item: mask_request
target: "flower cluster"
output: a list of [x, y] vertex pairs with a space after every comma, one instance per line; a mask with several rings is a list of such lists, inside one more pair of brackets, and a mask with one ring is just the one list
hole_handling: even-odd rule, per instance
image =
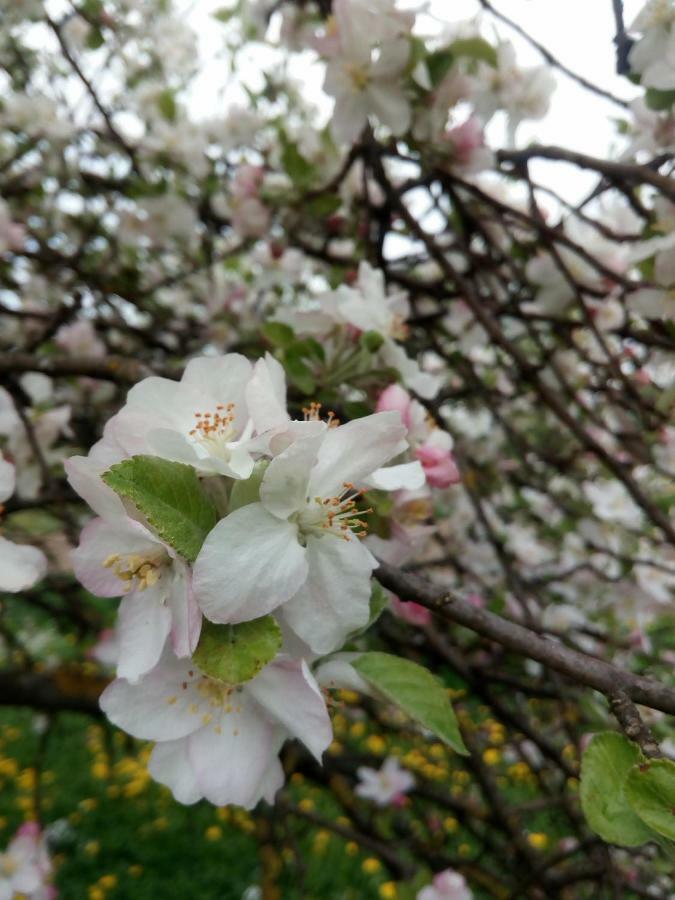
[[[332, 738], [324, 702], [306, 662], [340, 648], [351, 634], [369, 624], [372, 571], [378, 564], [362, 540], [368, 533], [368, 492], [421, 488], [426, 476], [419, 460], [405, 461], [407, 428], [398, 410], [383, 411], [340, 425], [330, 413], [324, 422], [317, 403], [306, 409], [304, 420], [292, 420], [287, 411], [283, 370], [269, 354], [253, 365], [241, 355], [191, 360], [179, 382], [157, 377], [147, 378], [130, 391], [125, 405], [107, 424], [103, 438], [86, 457], [73, 457], [65, 463], [70, 483], [99, 516], [84, 528], [72, 561], [82, 584], [99, 596], [123, 596], [118, 618], [118, 679], [103, 695], [101, 705], [112, 721], [139, 737], [157, 741], [150, 771], [185, 803], [203, 796], [218, 804], [233, 802], [252, 807], [262, 797], [271, 800], [283, 780], [277, 754], [287, 736], [300, 737], [318, 759]], [[168, 461], [189, 467], [214, 517], [194, 558], [149, 519], [143, 503], [116, 493], [105, 473], [118, 471], [125, 461]], [[203, 618], [226, 627], [262, 619], [272, 613], [285, 635], [279, 655], [246, 683], [228, 683], [200, 670], [198, 651]]]

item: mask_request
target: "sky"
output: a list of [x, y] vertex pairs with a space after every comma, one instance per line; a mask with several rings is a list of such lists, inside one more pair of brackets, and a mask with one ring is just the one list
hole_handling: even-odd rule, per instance
[[[611, 0], [492, 0], [493, 6], [518, 23], [569, 68], [620, 97], [629, 100], [639, 95], [639, 89], [615, 72], [614, 23]], [[606, 156], [620, 146], [612, 119], [621, 116], [621, 108], [585, 90], [562, 74], [557, 72], [558, 85], [549, 114], [544, 120], [521, 124], [518, 133], [518, 145], [536, 142], [559, 145], [597, 156]], [[212, 15], [214, 10], [228, 5], [228, 0], [192, 0], [186, 8], [185, 19], [198, 33], [202, 55], [207, 61], [195, 93], [195, 103], [207, 114], [213, 115], [214, 107], [227, 102], [221, 90], [222, 79], [217, 76], [222, 69], [222, 30], [214, 26]], [[481, 9], [477, 0], [400, 0], [402, 6], [425, 7], [428, 12], [420, 23], [425, 30], [470, 18]], [[552, 184], [552, 165], [554, 180], [570, 200], [580, 199], [595, 183], [595, 177], [559, 164], [537, 162], [532, 167], [533, 176]], [[493, 26], [498, 34], [513, 41], [522, 65], [534, 65], [542, 62], [541, 55], [509, 28], [487, 14], [483, 17], [487, 33]], [[298, 58], [293, 71], [307, 87], [308, 93], [328, 115], [330, 107], [320, 91], [321, 75], [307, 59]], [[254, 78], [270, 59], [263, 50], [256, 46], [240, 61], [246, 77]], [[629, 25], [644, 4], [644, 0], [624, 0], [625, 20]], [[494, 147], [502, 143], [503, 130], [497, 122], [487, 134]]]

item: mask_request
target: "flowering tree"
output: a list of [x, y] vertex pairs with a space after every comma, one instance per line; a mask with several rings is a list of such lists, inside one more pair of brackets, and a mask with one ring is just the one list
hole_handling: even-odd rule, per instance
[[[43, 800], [42, 773], [54, 723], [69, 712], [98, 717], [147, 745], [130, 745], [176, 804], [244, 808], [261, 845], [263, 897], [279, 896], [280, 869], [301, 866], [290, 847], [318, 829], [368, 857], [374, 897], [672, 897], [675, 838], [674, 622], [675, 554], [675, 181], [675, 2], [649, 0], [633, 22], [613, 0], [617, 70], [639, 88], [638, 99], [624, 102], [572, 72], [486, 0], [475, 19], [437, 23], [393, 0], [244, 0], [213, 11], [234, 98], [200, 114], [200, 59], [194, 35], [168, 0], [0, 0], [2, 80], [0, 158], [0, 705], [34, 709], [41, 734], [25, 823], [0, 857], [0, 897], [49, 897], [69, 884], [47, 853], [69, 854]], [[564, 148], [522, 141], [521, 123], [557, 115], [554, 87], [566, 77], [615, 105], [619, 149], [611, 160]], [[594, 176], [594, 189], [580, 202], [566, 196], [555, 165], [547, 182], [533, 172], [539, 159], [565, 164]], [[515, 30], [541, 54], [541, 65], [523, 67], [508, 36]], [[333, 897], [355, 895], [335, 877]]]

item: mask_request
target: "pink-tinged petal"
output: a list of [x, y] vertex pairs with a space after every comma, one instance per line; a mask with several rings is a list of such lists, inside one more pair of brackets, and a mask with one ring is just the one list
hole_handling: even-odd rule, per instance
[[192, 668], [189, 660], [178, 660], [165, 654], [159, 665], [134, 684], [122, 679], [117, 679], [106, 688], [100, 698], [100, 707], [113, 723], [136, 738], [160, 741], [181, 739], [202, 727], [202, 716], [212, 712], [207, 699], [197, 688], [196, 683], [202, 680], [201, 674]]
[[185, 568], [176, 566], [168, 597], [168, 602], [172, 616], [172, 624], [171, 635], [173, 652], [179, 657], [191, 656], [197, 646], [201, 630], [202, 614], [195, 600], [190, 576]]
[[281, 519], [287, 519], [292, 513], [301, 509], [308, 498], [308, 487], [311, 471], [316, 462], [319, 449], [327, 433], [323, 430], [317, 434], [297, 440], [271, 461], [266, 471], [261, 485], [260, 500], [268, 511]]
[[394, 597], [391, 602], [391, 609], [394, 614], [408, 623], [417, 626], [422, 627], [430, 624], [432, 620], [432, 614], [430, 610], [423, 606], [413, 601], [402, 601], [398, 597]]
[[325, 654], [340, 648], [350, 633], [366, 625], [369, 618], [369, 603], [371, 591], [370, 576], [377, 563], [371, 553], [356, 537], [346, 540], [330, 535], [319, 537], [310, 536], [307, 541], [308, 576], [304, 585], [283, 607], [283, 617], [292, 630], [317, 654]]
[[399, 412], [403, 424], [409, 429], [412, 423], [411, 412], [412, 399], [409, 393], [400, 385], [394, 383], [388, 387], [381, 393], [376, 406], [376, 412], [389, 411], [395, 411]]
[[449, 451], [426, 444], [416, 449], [416, 455], [422, 464], [428, 485], [439, 488], [446, 488], [461, 481], [460, 473], [453, 456]]
[[249, 809], [256, 805], [261, 797], [270, 763], [277, 750], [276, 726], [263, 716], [255, 705], [242, 700], [241, 707], [219, 717], [214, 717], [213, 722], [190, 736], [188, 743], [188, 753], [201, 793], [211, 802], [219, 806], [233, 804]]
[[98, 518], [88, 523], [82, 531], [79, 545], [71, 554], [74, 572], [79, 581], [90, 591], [97, 596], [108, 597], [122, 596], [126, 591], [126, 583], [115, 574], [112, 567], [105, 567], [103, 563], [115, 554], [125, 555], [132, 554], [156, 553], [161, 546], [158, 541], [152, 540], [146, 528], [130, 519], [116, 519], [110, 522]]
[[276, 754], [270, 761], [268, 768], [260, 782], [259, 789], [261, 799], [265, 800], [269, 805], [273, 804], [277, 793], [283, 786], [285, 781], [285, 777], [282, 765]]
[[425, 472], [419, 461], [381, 468], [372, 473], [364, 482], [366, 486], [388, 491], [403, 490], [417, 490], [425, 484]]
[[222, 519], [208, 535], [194, 566], [193, 587], [196, 600], [206, 617], [215, 622], [234, 623], [245, 621], [265, 615], [284, 603], [297, 592], [307, 577], [306, 551], [298, 542], [297, 527], [272, 515], [259, 503], [252, 503], [239, 509]]
[[246, 392], [248, 410], [257, 434], [284, 427], [290, 421], [286, 406], [286, 384], [285, 371], [281, 365], [271, 354], [267, 353], [264, 358], [257, 361], [254, 366], [253, 375], [247, 387]]
[[309, 484], [309, 495], [326, 497], [342, 492], [345, 482], [359, 484], [376, 470], [408, 447], [405, 439], [406, 429], [397, 412], [384, 412], [357, 419], [328, 431], [319, 450], [317, 464], [313, 469]]
[[332, 726], [324, 699], [315, 680], [304, 661], [280, 658], [268, 666], [254, 679], [246, 685], [246, 693], [254, 698], [261, 707], [293, 736], [302, 741], [318, 761], [332, 740]]
[[0, 453], [0, 503], [4, 502], [14, 493], [16, 481], [14, 465], [3, 458]]
[[13, 593], [28, 589], [45, 576], [47, 569], [47, 560], [44, 554], [40, 549], [27, 545], [17, 545], [0, 536], [0, 591]]
[[188, 753], [188, 739], [179, 740], [163, 742], [155, 745], [148, 763], [148, 770], [156, 781], [168, 787], [177, 801], [186, 805], [192, 805], [204, 796], [199, 788]]
[[141, 591], [136, 591], [125, 598], [120, 604], [118, 618], [119, 653], [117, 671], [117, 676], [134, 682], [155, 667], [159, 661], [171, 628], [171, 612], [163, 603], [163, 592], [157, 586]]
[[122, 502], [118, 495], [102, 481], [101, 474], [108, 468], [120, 459], [113, 460], [107, 465], [91, 457], [74, 456], [64, 461], [64, 466], [68, 481], [79, 496], [83, 498], [86, 502], [97, 515], [110, 519], [126, 517], [126, 513]]

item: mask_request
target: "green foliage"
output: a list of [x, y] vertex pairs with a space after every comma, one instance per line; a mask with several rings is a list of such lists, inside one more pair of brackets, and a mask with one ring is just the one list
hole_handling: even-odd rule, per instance
[[104, 482], [121, 497], [129, 500], [145, 517], [160, 538], [164, 540], [190, 562], [195, 560], [208, 533], [215, 525], [217, 518], [216, 511], [201, 485], [196, 472], [191, 466], [150, 456], [138, 455], [113, 466], [102, 475]]
[[591, 828], [601, 837], [610, 843], [628, 847], [637, 846], [651, 839], [653, 835], [631, 807], [624, 791], [626, 780], [633, 766], [644, 763], [644, 759], [637, 745], [616, 732], [604, 732], [594, 736], [584, 754], [581, 769], [581, 803], [584, 814]]
[[647, 88], [645, 95], [645, 101], [647, 106], [653, 110], [658, 111], [669, 111], [675, 103], [675, 90], [660, 90], [653, 88]]
[[625, 782], [624, 791], [626, 798], [633, 810], [647, 826], [670, 840], [675, 841], [675, 763], [670, 760], [659, 759], [644, 762], [632, 768]]
[[435, 734], [457, 752], [464, 755], [468, 752], [463, 741], [455, 714], [444, 687], [427, 669], [406, 659], [380, 652], [367, 652], [353, 663], [355, 670], [389, 701], [397, 706], [412, 719]]
[[234, 625], [217, 625], [204, 619], [198, 647], [193, 655], [194, 662], [205, 675], [227, 684], [238, 684], [251, 680], [275, 657], [282, 644], [282, 636], [280, 628], [272, 616], [265, 616], [254, 620]]
[[252, 474], [248, 479], [235, 481], [231, 489], [228, 507], [228, 512], [232, 512], [239, 508], [259, 501], [260, 495], [260, 488], [263, 477], [269, 463], [263, 460], [259, 460], [255, 465]]

